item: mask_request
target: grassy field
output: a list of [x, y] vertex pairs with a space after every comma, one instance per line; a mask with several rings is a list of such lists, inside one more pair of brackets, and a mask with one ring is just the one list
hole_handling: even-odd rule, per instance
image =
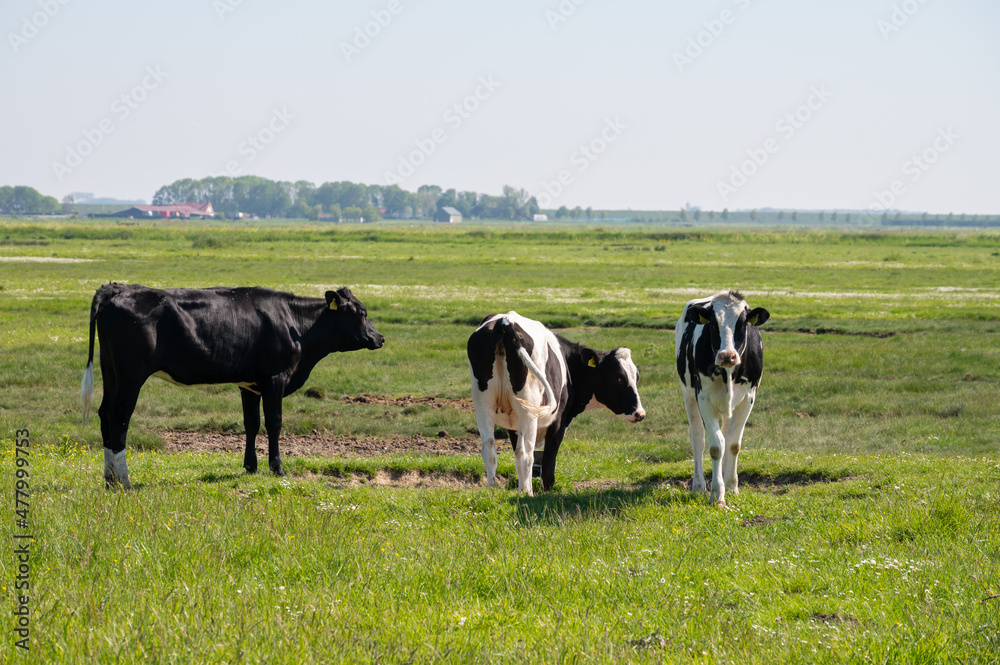
[[[0, 589], [6, 616], [0, 662], [825, 662], [1000, 663], [1000, 234], [681, 230], [654, 227], [395, 223], [362, 226], [306, 224], [119, 226], [108, 222], [0, 223], [0, 485], [7, 514], [0, 516]], [[131, 492], [106, 491], [97, 417], [79, 427], [79, 384], [86, 361], [88, 306], [97, 286], [112, 280], [159, 286], [263, 285], [307, 295], [349, 284], [388, 341], [381, 351], [331, 355], [306, 382], [324, 398], [297, 393], [284, 401], [285, 433], [346, 437], [469, 436], [475, 417], [461, 408], [346, 403], [347, 395], [469, 397], [465, 340], [485, 313], [516, 309], [597, 348], [631, 347], [648, 419], [632, 426], [601, 411], [576, 419], [560, 452], [554, 491], [525, 499], [506, 489], [486, 490], [479, 454], [435, 456], [402, 451], [380, 457], [285, 457], [289, 478], [243, 474], [240, 454], [162, 453], [164, 430], [237, 435], [243, 428], [237, 389], [227, 386], [182, 389], [152, 380], [143, 389], [130, 431]], [[772, 313], [764, 329], [765, 374], [741, 454], [741, 493], [722, 511], [688, 492], [692, 454], [674, 366], [672, 326], [687, 299], [733, 287]], [[31, 651], [15, 649], [17, 544], [15, 430], [30, 429]], [[510, 448], [501, 452], [499, 473], [515, 476]]]

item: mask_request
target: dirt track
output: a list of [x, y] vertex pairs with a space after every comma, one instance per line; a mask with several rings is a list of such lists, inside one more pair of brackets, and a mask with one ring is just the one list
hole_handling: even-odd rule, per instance
[[[280, 443], [282, 457], [307, 456], [336, 457], [367, 457], [392, 453], [413, 452], [447, 455], [480, 454], [480, 443], [477, 437], [459, 438], [447, 436], [433, 438], [416, 435], [385, 438], [359, 437], [341, 437], [317, 434], [303, 435], [288, 435], [282, 434]], [[159, 433], [165, 443], [164, 452], [223, 452], [244, 453], [245, 436], [239, 435], [165, 431]], [[267, 457], [267, 439], [265, 434], [257, 437], [256, 446], [258, 455]]]

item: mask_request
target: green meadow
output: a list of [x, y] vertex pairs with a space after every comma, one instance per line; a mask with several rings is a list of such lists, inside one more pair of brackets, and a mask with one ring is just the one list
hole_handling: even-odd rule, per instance
[[[0, 537], [5, 554], [0, 559], [0, 662], [449, 663], [736, 662], [783, 663], [997, 663], [1000, 655], [1000, 237], [996, 232], [683, 229], [656, 226], [389, 222], [361, 226], [294, 223], [136, 225], [89, 221], [31, 223], [0, 219]], [[647, 419], [633, 426], [603, 410], [578, 416], [560, 449], [554, 490], [527, 498], [513, 492], [513, 454], [501, 448], [499, 471], [511, 484], [487, 490], [479, 454], [429, 455], [403, 449], [381, 456], [285, 457], [286, 478], [243, 473], [241, 453], [167, 453], [163, 433], [242, 434], [240, 401], [235, 386], [182, 388], [151, 379], [142, 390], [129, 434], [130, 491], [105, 490], [98, 417], [81, 426], [79, 388], [87, 357], [89, 305], [96, 288], [112, 280], [157, 286], [261, 285], [315, 297], [336, 286], [350, 285], [387, 341], [379, 351], [331, 355], [317, 366], [304, 389], [284, 400], [284, 434], [384, 440], [412, 435], [474, 438], [475, 417], [456, 401], [470, 397], [465, 342], [485, 314], [514, 309], [595, 348], [631, 347]], [[690, 491], [691, 451], [673, 356], [673, 325], [686, 301], [731, 287], [772, 313], [763, 330], [765, 372], [740, 459], [741, 491], [721, 510]], [[30, 651], [16, 648], [19, 563], [12, 552], [30, 531]], [[382, 398], [437, 397], [445, 407], [344, 401], [362, 393]], [[17, 470], [29, 473], [28, 528], [16, 525]], [[30, 430], [29, 465], [18, 467], [15, 432]]]

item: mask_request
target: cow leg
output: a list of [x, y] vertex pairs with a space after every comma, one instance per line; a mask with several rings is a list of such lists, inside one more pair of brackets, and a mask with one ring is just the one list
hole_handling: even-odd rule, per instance
[[684, 389], [684, 402], [689, 424], [689, 435], [693, 453], [694, 467], [692, 485], [692, 492], [700, 493], [706, 491], [706, 486], [703, 465], [703, 459], [706, 436], [705, 428], [699, 407], [697, 395], [693, 390]]
[[[130, 485], [126, 460], [126, 439], [131, 417], [133, 413], [142, 384], [119, 383], [111, 400], [107, 405], [105, 413], [109, 438], [104, 443], [105, 463], [105, 478], [107, 487], [118, 484], [127, 489]], [[103, 400], [101, 409], [106, 408]]]
[[732, 416], [727, 424], [725, 442], [725, 448], [723, 460], [723, 474], [726, 490], [738, 496], [738, 485], [737, 466], [738, 456], [741, 449], [741, 442], [745, 427], [753, 406], [753, 394], [751, 390], [739, 404], [734, 407]]
[[704, 440], [707, 444], [712, 462], [711, 500], [721, 506], [725, 506], [725, 487], [723, 483], [722, 468], [722, 458], [725, 441], [718, 416], [713, 406], [709, 404], [707, 399], [699, 399], [698, 403], [702, 421], [705, 427], [706, 436]]
[[101, 405], [98, 410], [103, 445], [107, 450], [113, 447], [111, 436], [111, 409], [117, 394], [117, 379], [110, 358], [104, 351], [104, 345], [101, 346], [100, 362], [103, 382], [103, 392]]
[[495, 436], [495, 420], [493, 403], [495, 387], [490, 387], [485, 391], [479, 390], [477, 378], [473, 375], [472, 380], [471, 392], [478, 429], [481, 439], [481, 453], [487, 476], [488, 488], [496, 485], [497, 454]]
[[562, 440], [566, 431], [566, 427], [557, 427], [555, 423], [548, 428], [546, 433], [543, 454], [541, 479], [543, 491], [548, 491], [554, 485], [554, 472], [557, 453]]
[[263, 393], [262, 396], [265, 427], [268, 437], [269, 449], [268, 447], [269, 467], [276, 476], [285, 476], [279, 452], [279, 437], [282, 424], [282, 398], [283, 392], [279, 386]]
[[[498, 462], [495, 435], [495, 428], [491, 410], [484, 403], [481, 407], [478, 401], [474, 399], [474, 403], [478, 429], [481, 439], [481, 452], [487, 476], [488, 487], [494, 487], [496, 483], [496, 471]], [[473, 395], [475, 399], [476, 393], [474, 386]]]
[[240, 387], [246, 438], [246, 443], [244, 461], [243, 465], [246, 471], [251, 474], [256, 473], [258, 468], [258, 463], [255, 445], [255, 440], [260, 428], [260, 411], [261, 395]]
[[519, 491], [526, 492], [529, 496], [533, 495], [532, 478], [532, 468], [534, 461], [534, 451], [537, 434], [537, 418], [528, 413], [517, 413], [518, 430], [520, 435], [515, 453], [515, 462], [519, 485]]

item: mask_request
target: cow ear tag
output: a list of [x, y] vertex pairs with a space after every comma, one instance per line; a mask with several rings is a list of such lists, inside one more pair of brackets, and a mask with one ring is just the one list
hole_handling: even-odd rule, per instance
[[588, 366], [594, 368], [598, 367], [597, 366], [597, 362], [595, 357], [591, 357], [588, 362]]
[[756, 326], [758, 322], [759, 318], [759, 314], [753, 314], [752, 316], [748, 317], [748, 322], [752, 325]]
[[708, 318], [704, 316], [705, 315], [699, 313], [698, 316], [698, 323], [702, 325], [707, 325], [710, 323], [709, 322]]

